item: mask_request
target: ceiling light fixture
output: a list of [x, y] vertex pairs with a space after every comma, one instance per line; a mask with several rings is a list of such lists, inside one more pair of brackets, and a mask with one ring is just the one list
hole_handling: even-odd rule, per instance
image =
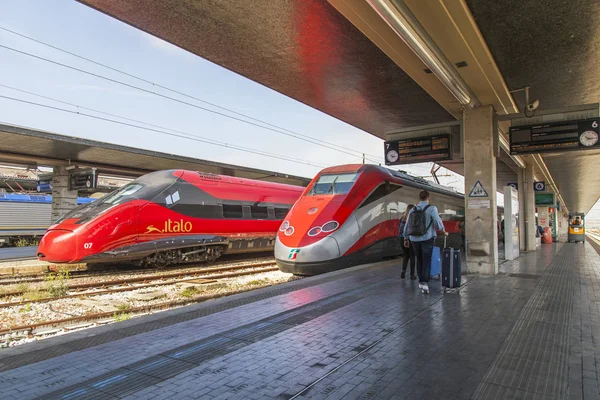
[[406, 5], [402, 0], [367, 0], [370, 5], [379, 15], [410, 48], [464, 107], [471, 108], [478, 106], [479, 102], [468, 86], [452, 65], [446, 58]]

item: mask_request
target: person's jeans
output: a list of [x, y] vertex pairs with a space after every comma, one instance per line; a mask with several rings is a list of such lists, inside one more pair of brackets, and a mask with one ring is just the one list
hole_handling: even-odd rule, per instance
[[403, 261], [402, 272], [406, 272], [408, 265], [409, 261], [410, 263], [410, 275], [413, 276], [415, 275], [415, 261], [414, 252], [410, 244], [409, 243], [409, 247], [405, 247], [402, 239], [403, 255]]
[[434, 241], [435, 239], [434, 238], [424, 241], [411, 241], [415, 255], [417, 263], [417, 271], [419, 278], [419, 283], [427, 283], [429, 282]]

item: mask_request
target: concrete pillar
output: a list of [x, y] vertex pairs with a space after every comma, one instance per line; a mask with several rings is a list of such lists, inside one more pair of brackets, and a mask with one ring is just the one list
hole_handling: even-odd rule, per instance
[[518, 174], [519, 208], [519, 229], [520, 251], [523, 252], [527, 251], [526, 244], [526, 212], [525, 214], [526, 206], [526, 189], [525, 170], [521, 169]]
[[536, 251], [536, 231], [537, 229], [535, 221], [535, 194], [533, 186], [534, 180], [534, 169], [532, 164], [527, 164], [525, 169], [521, 170], [521, 178], [519, 184], [519, 189], [520, 201], [522, 205], [521, 210], [521, 218], [523, 222], [521, 225], [522, 233], [521, 238], [523, 245], [521, 246], [524, 251]]
[[[498, 247], [497, 214], [496, 156], [494, 150], [493, 108], [489, 106], [483, 106], [474, 109], [465, 111], [463, 117], [464, 141], [464, 156], [466, 207], [466, 233], [468, 246], [467, 257], [467, 273], [488, 274], [498, 274]], [[478, 182], [485, 189], [486, 196], [481, 189], [471, 196], [471, 192]]]
[[52, 224], [62, 217], [67, 213], [72, 210], [77, 206], [77, 202], [78, 192], [69, 190], [69, 177], [68, 170], [64, 167], [54, 167], [53, 171], [52, 190]]

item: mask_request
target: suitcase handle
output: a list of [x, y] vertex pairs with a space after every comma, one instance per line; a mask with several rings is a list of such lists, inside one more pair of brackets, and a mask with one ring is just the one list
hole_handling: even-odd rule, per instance
[[448, 247], [446, 245], [447, 240], [447, 236], [445, 234], [444, 236], [444, 248]]

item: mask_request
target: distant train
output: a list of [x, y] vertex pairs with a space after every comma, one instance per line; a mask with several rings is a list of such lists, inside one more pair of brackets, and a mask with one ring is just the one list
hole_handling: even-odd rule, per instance
[[40, 242], [37, 253], [38, 259], [58, 263], [92, 263], [123, 262], [160, 267], [187, 262], [212, 261], [224, 254], [273, 250], [276, 233], [285, 216], [303, 191], [303, 187], [181, 170], [152, 172], [135, 180], [116, 191], [92, 203], [83, 205], [74, 210], [50, 227]]
[[[51, 224], [51, 210], [52, 196], [43, 195], [13, 194], [0, 193], [0, 246], [15, 246], [20, 242], [24, 244], [29, 244], [35, 242], [36, 238], [41, 238]], [[95, 200], [91, 198], [80, 198], [77, 199], [78, 204], [86, 204]]]
[[427, 189], [431, 195], [431, 203], [437, 207], [449, 237], [449, 246], [460, 248], [461, 242], [459, 224], [464, 218], [464, 196], [452, 189], [400, 172], [378, 166], [377, 165], [345, 165], [324, 169], [314, 178], [286, 217], [279, 230], [275, 246], [275, 257], [280, 270], [300, 275], [313, 275], [327, 272], [402, 254], [402, 247], [398, 235], [399, 219], [409, 203], [416, 204], [420, 190]]

